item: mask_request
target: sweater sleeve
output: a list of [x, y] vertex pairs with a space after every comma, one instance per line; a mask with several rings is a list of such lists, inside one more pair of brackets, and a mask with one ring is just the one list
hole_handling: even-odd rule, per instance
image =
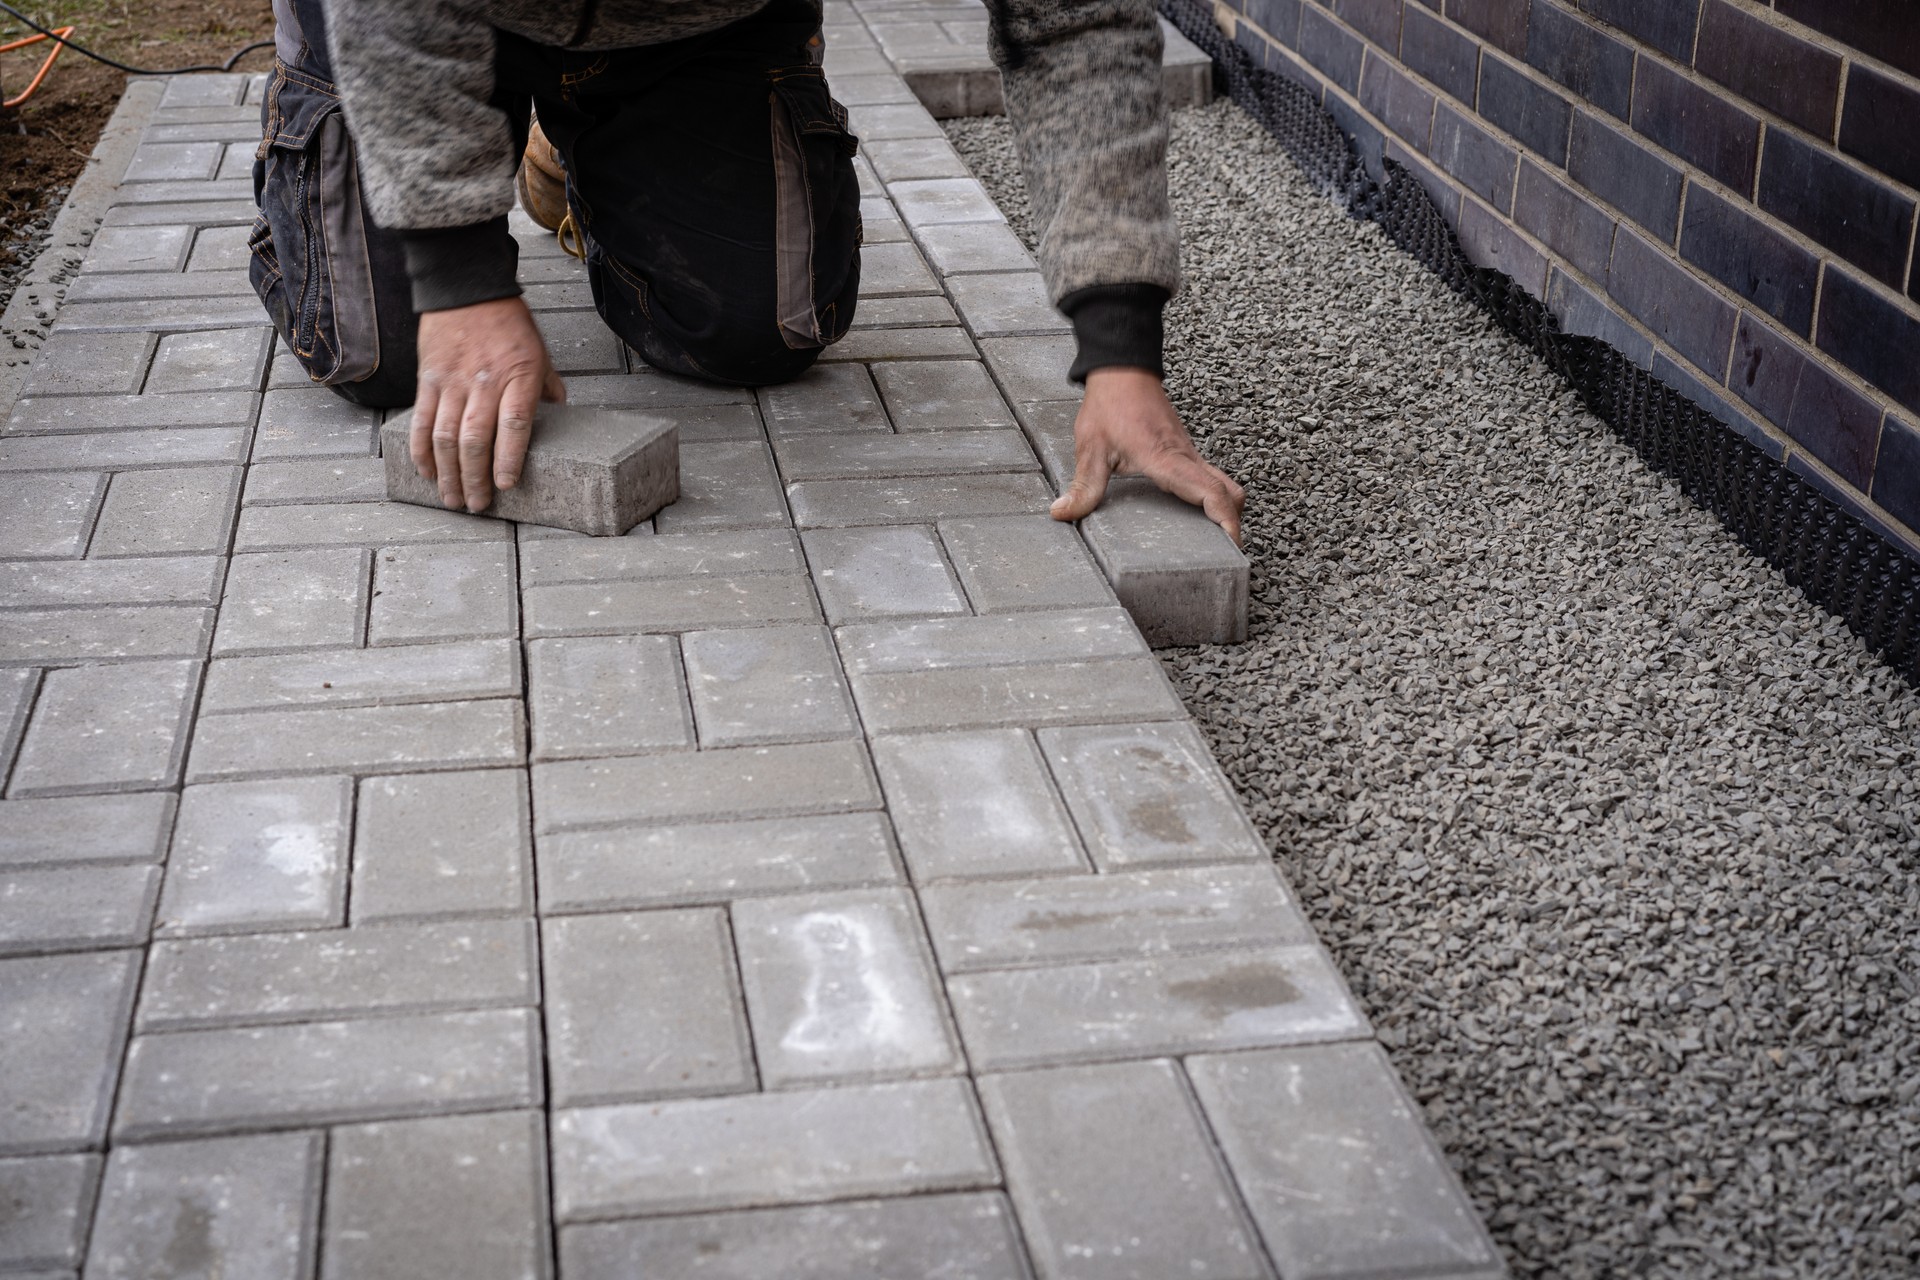
[[1006, 103], [1034, 212], [1040, 262], [1050, 295], [1057, 304], [1094, 285], [1147, 285], [1172, 294], [1180, 284], [1178, 233], [1168, 196], [1166, 168], [1168, 118], [1161, 78], [1162, 34], [1151, 0], [989, 0], [991, 49], [1002, 74]]
[[512, 131], [506, 113], [493, 105], [496, 31], [475, 10], [457, 0], [328, 0], [328, 47], [344, 110], [353, 133], [367, 205], [376, 223], [402, 233], [417, 309], [434, 310], [516, 293], [514, 244], [505, 233], [505, 217], [514, 201]]

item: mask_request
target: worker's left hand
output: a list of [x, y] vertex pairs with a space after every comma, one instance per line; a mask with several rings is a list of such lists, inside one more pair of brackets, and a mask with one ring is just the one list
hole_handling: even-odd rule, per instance
[[412, 461], [421, 477], [436, 481], [444, 505], [479, 513], [492, 503], [495, 488], [511, 488], [518, 482], [531, 433], [537, 400], [564, 401], [564, 388], [552, 365], [545, 343], [523, 299], [512, 297], [420, 314], [418, 332], [419, 375], [409, 442]]
[[1075, 474], [1068, 488], [1051, 507], [1054, 519], [1074, 522], [1092, 513], [1102, 502], [1112, 475], [1144, 475], [1162, 489], [1200, 507], [1237, 545], [1242, 542], [1241, 519], [1245, 498], [1243, 487], [1201, 458], [1167, 396], [1160, 378], [1145, 369], [1117, 366], [1094, 369], [1087, 377], [1085, 394], [1075, 422]]

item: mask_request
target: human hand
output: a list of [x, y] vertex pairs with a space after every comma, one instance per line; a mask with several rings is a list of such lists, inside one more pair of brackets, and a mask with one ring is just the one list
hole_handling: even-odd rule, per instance
[[543, 339], [523, 299], [514, 296], [420, 315], [418, 333], [419, 375], [409, 441], [411, 458], [420, 476], [437, 482], [441, 499], [448, 508], [480, 512], [492, 503], [495, 488], [512, 488], [519, 480], [538, 400], [564, 401], [565, 389], [553, 368]]
[[1200, 457], [1187, 431], [1167, 397], [1159, 377], [1144, 369], [1114, 366], [1093, 370], [1086, 378], [1086, 390], [1075, 421], [1075, 475], [1066, 490], [1053, 504], [1050, 512], [1056, 520], [1075, 521], [1092, 513], [1102, 503], [1111, 475], [1144, 475], [1162, 489], [1198, 506], [1239, 546], [1245, 493], [1239, 484]]

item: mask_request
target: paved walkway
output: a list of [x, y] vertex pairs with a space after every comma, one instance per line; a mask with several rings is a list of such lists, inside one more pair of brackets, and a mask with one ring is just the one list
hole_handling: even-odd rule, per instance
[[1135, 626], [1075, 531], [1044, 516], [1069, 401], [1062, 332], [1024, 252], [850, 10], [830, 25], [831, 71], [866, 143], [866, 289], [857, 329], [808, 379], [754, 396], [640, 369], [596, 321], [579, 267], [524, 226], [522, 273], [575, 400], [673, 415], [683, 432], [684, 498], [626, 539], [593, 539], [383, 502], [375, 417], [306, 385], [264, 326], [244, 273], [259, 82], [208, 76], [169, 84], [0, 436], [0, 1272], [115, 1277], [982, 1277], [1454, 1276], [1499, 1271], [1484, 1234]]

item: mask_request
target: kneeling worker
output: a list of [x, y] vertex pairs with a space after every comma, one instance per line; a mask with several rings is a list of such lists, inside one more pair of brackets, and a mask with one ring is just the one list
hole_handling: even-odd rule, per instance
[[[564, 393], [516, 280], [517, 248], [506, 227], [518, 180], [527, 209], [583, 252], [598, 313], [620, 338], [657, 369], [753, 387], [795, 378], [848, 330], [858, 301], [860, 224], [855, 141], [819, 67], [820, 0], [275, 0], [276, 62], [254, 182], [262, 212], [253, 233], [253, 282], [308, 375], [360, 405], [416, 405], [411, 452], [449, 506], [479, 510], [518, 479], [537, 401]], [[1075, 520], [1095, 509], [1113, 472], [1145, 474], [1239, 536], [1242, 489], [1199, 457], [1162, 387], [1162, 308], [1178, 282], [1178, 237], [1166, 191], [1167, 116], [1160, 80], [1161, 35], [1150, 0], [998, 0], [990, 7], [993, 44], [1035, 209], [1044, 278], [1079, 339], [1072, 376], [1086, 386], [1075, 428], [1077, 474], [1053, 514]]]

